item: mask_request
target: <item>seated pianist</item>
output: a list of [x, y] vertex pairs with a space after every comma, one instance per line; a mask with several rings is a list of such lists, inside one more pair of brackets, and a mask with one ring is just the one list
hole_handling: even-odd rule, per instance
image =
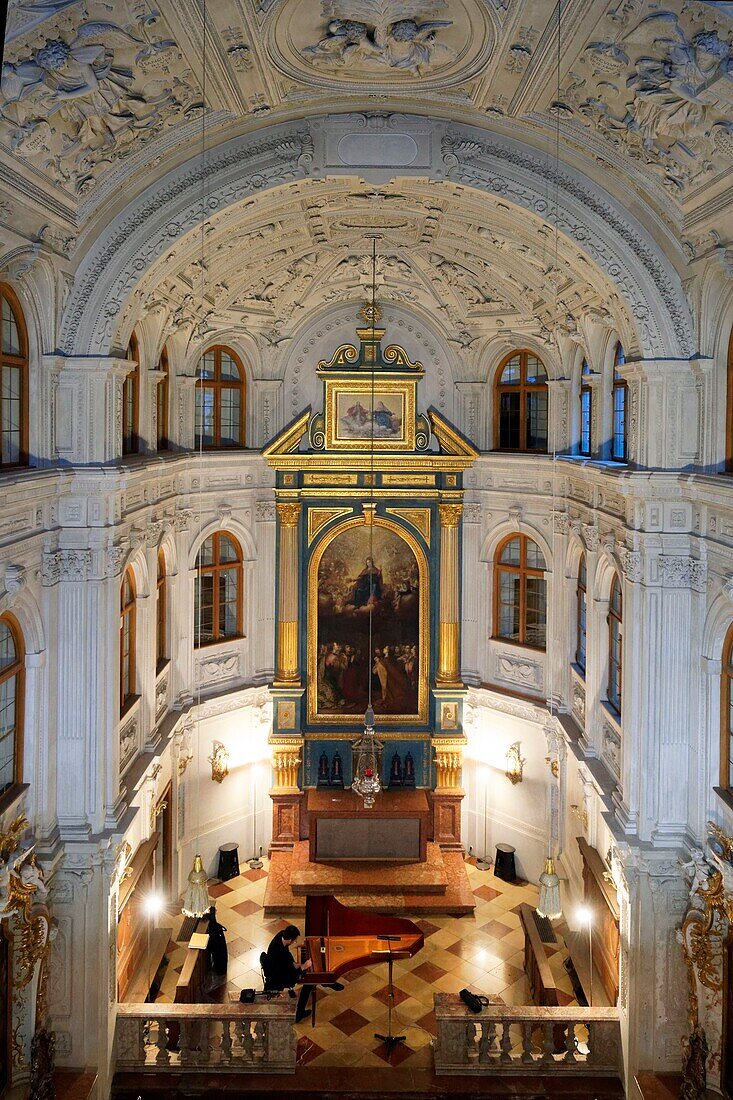
[[[294, 925], [289, 925], [275, 935], [271, 941], [266, 953], [265, 978], [265, 990], [275, 990], [292, 989], [296, 983], [303, 980], [303, 976], [313, 966], [310, 959], [301, 964], [296, 964], [290, 950], [300, 936], [300, 929]], [[304, 984], [301, 989], [296, 1010], [296, 1024], [306, 1016], [312, 985]], [[329, 985], [332, 989], [341, 990], [345, 987], [340, 983], [336, 982]]]

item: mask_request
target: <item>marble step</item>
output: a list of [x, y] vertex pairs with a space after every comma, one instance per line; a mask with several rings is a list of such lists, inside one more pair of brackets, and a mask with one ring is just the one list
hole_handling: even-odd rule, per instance
[[[342, 895], [337, 888], [332, 891], [335, 897], [344, 904], [357, 910], [372, 911], [387, 914], [419, 917], [433, 915], [463, 915], [472, 913], [475, 908], [475, 900], [468, 881], [461, 853], [442, 850], [441, 854], [447, 878], [447, 885], [444, 893], [439, 895], [406, 893], [377, 893], [366, 891], [361, 893]], [[290, 881], [293, 852], [273, 852], [264, 901], [265, 916], [302, 916], [305, 909], [305, 895], [294, 894]]]
[[337, 894], [341, 896], [378, 895], [444, 895], [449, 884], [441, 850], [434, 842], [427, 845], [427, 860], [423, 863], [381, 863], [356, 861], [352, 862], [315, 863], [308, 860], [308, 842], [299, 842], [293, 849], [291, 866], [290, 885], [294, 895]]

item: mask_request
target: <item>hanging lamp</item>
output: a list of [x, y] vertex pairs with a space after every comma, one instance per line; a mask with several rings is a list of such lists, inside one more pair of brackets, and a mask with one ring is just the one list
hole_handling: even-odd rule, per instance
[[[552, 803], [551, 801], [548, 834], [548, 852], [543, 873], [539, 877], [539, 895], [536, 910], [538, 916], [552, 920], [559, 919], [562, 915], [560, 888], [560, 879], [556, 872], [552, 855], [553, 846], [552, 827]], [[556, 273], [558, 266], [558, 201], [560, 118], [559, 110], [560, 90], [560, 59], [561, 39], [560, 30], [561, 2], [558, 0], [557, 7], [556, 101], [555, 106], [555, 199], [554, 269]], [[553, 431], [553, 449], [552, 506], [553, 524], [555, 512], [557, 443], [556, 436]], [[553, 683], [553, 664], [551, 661], [549, 670], [550, 688], [550, 716], [554, 706]], [[557, 278], [553, 283], [555, 295], [555, 316], [557, 312]], [[555, 729], [548, 723], [548, 729], [554, 737]], [[555, 775], [551, 772], [551, 782], [555, 783]]]
[[[351, 788], [363, 798], [363, 804], [366, 809], [372, 808], [376, 797], [382, 789], [380, 774], [380, 755], [383, 745], [375, 738], [375, 717], [372, 702], [373, 657], [373, 615], [374, 593], [373, 553], [374, 503], [374, 458], [375, 452], [374, 429], [375, 363], [373, 357], [371, 372], [370, 508], [368, 521], [370, 526], [370, 561], [372, 569], [370, 573], [368, 670], [368, 703], [364, 718], [364, 730], [359, 740], [352, 745], [355, 762]], [[370, 314], [373, 345], [375, 340], [375, 321], [377, 317], [376, 296], [376, 236], [372, 246], [372, 289]]]

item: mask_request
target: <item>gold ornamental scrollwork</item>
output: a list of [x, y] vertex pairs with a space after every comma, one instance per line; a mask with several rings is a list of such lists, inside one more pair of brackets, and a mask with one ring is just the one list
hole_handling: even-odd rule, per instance
[[276, 502], [276, 509], [280, 522], [283, 527], [297, 527], [301, 512], [301, 504], [290, 502]]
[[721, 857], [727, 861], [733, 863], [733, 837], [727, 835], [714, 821], [708, 821], [707, 826], [709, 836], [715, 847], [719, 848]]
[[438, 506], [440, 518], [440, 523], [442, 528], [453, 528], [458, 526], [460, 521], [463, 509], [463, 505], [459, 503], [442, 503]]
[[292, 739], [272, 744], [272, 763], [274, 778], [274, 793], [281, 793], [298, 789], [298, 773], [301, 762], [301, 753], [303, 741]]

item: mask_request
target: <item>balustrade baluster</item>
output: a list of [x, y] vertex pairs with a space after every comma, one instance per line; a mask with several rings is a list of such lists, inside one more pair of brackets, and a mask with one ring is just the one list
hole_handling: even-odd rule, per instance
[[511, 1054], [511, 1040], [510, 1027], [511, 1021], [506, 1019], [501, 1019], [502, 1032], [500, 1046], [501, 1051], [499, 1059], [499, 1063], [506, 1064], [511, 1063], [512, 1059]]
[[482, 1021], [477, 1025], [480, 1030], [480, 1035], [478, 1049], [478, 1060], [480, 1064], [485, 1064], [489, 1062], [489, 1046], [490, 1042], [489, 1027], [488, 1021]]
[[545, 1021], [543, 1025], [543, 1036], [541, 1064], [546, 1065], [554, 1062], [553, 1054], [555, 1050], [554, 1035], [555, 1025], [550, 1021]]
[[253, 1041], [251, 1026], [252, 1022], [250, 1018], [242, 1022], [242, 1029], [241, 1036], [243, 1051], [243, 1060], [248, 1063], [254, 1062]]
[[253, 1054], [254, 1059], [260, 1061], [264, 1061], [267, 1048], [267, 1036], [268, 1026], [267, 1021], [261, 1020], [254, 1020], [254, 1031]]
[[534, 1064], [534, 1058], [532, 1053], [533, 1041], [532, 1030], [533, 1026], [532, 1021], [528, 1020], [523, 1022], [523, 1041], [522, 1039], [523, 1052], [521, 1058], [522, 1063], [527, 1064]]
[[160, 1067], [164, 1067], [168, 1065], [170, 1061], [169, 1053], [167, 1048], [168, 1040], [166, 1021], [159, 1017], [156, 1021], [156, 1039], [157, 1053], [155, 1059], [156, 1066]]
[[222, 1065], [230, 1065], [232, 1061], [232, 1047], [231, 1024], [231, 1020], [222, 1020], [221, 1051], [221, 1061]]
[[193, 1062], [192, 1041], [192, 1033], [193, 1021], [184, 1017], [180, 1022], [179, 1044], [180, 1056], [180, 1065], [185, 1066], [189, 1065]]
[[562, 1061], [565, 1063], [575, 1064], [578, 1060], [576, 1056], [575, 1023], [568, 1022], [565, 1037], [566, 1052]]

